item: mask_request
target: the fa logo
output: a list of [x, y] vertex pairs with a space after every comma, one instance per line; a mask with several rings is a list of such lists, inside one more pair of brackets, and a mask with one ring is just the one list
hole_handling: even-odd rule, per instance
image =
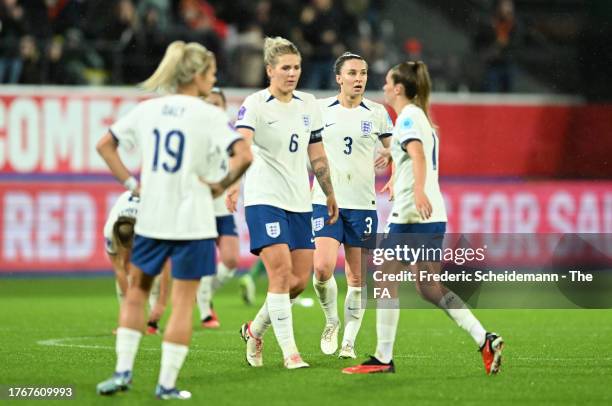
[[273, 238], [277, 238], [280, 234], [281, 231], [279, 222], [274, 222], [272, 223], [266, 223], [266, 232], [269, 237]]
[[365, 137], [370, 135], [372, 131], [372, 122], [370, 121], [361, 121], [361, 130], [363, 134], [364, 135], [361, 135]]
[[320, 231], [324, 226], [324, 219], [323, 217], [319, 217], [312, 220], [312, 225], [313, 231]]
[[308, 115], [304, 115], [302, 116], [304, 125], [307, 129], [310, 127], [310, 116]]

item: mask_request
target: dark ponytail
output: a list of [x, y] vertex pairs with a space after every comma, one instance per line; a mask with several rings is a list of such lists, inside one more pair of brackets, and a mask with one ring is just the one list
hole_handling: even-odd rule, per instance
[[405, 91], [405, 95], [412, 103], [421, 108], [432, 126], [434, 126], [430, 118], [429, 111], [431, 87], [431, 81], [427, 66], [423, 61], [409, 61], [398, 64], [390, 70], [394, 84], [403, 84]]

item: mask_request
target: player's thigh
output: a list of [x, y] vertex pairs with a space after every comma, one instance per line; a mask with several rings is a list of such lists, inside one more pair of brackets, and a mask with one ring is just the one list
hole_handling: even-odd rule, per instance
[[261, 251], [260, 255], [265, 267], [268, 277], [269, 285], [268, 290], [273, 293], [286, 293], [289, 289], [290, 280], [292, 272], [292, 258], [287, 244], [275, 244], [264, 247]]
[[222, 235], [217, 238], [217, 242], [219, 251], [220, 260], [227, 268], [231, 269], [236, 268], [238, 264], [239, 252], [239, 239], [237, 236], [227, 235]]
[[130, 278], [128, 288], [128, 292], [133, 289], [137, 289], [146, 292], [150, 292], [152, 288], [156, 276], [144, 272], [141, 268], [131, 262], [129, 265], [129, 276]]
[[193, 307], [199, 285], [199, 280], [193, 279], [176, 279], [173, 284], [172, 289], [172, 301], [173, 311], [180, 308], [184, 309]]
[[317, 279], [322, 281], [330, 278], [336, 266], [339, 247], [340, 247], [340, 242], [334, 238], [326, 237], [315, 237], [315, 248], [313, 258], [314, 270], [317, 276]]
[[293, 266], [292, 274], [296, 278], [297, 282], [297, 286], [293, 287], [298, 290], [303, 290], [307, 284], [310, 279], [313, 263], [313, 249], [296, 249], [291, 252], [291, 258]]

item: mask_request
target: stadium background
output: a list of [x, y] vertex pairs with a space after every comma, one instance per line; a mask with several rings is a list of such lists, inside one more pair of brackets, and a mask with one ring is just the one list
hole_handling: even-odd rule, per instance
[[[124, 190], [109, 174], [93, 147], [111, 123], [145, 95], [132, 86], [152, 72], [168, 43], [177, 39], [201, 42], [218, 54], [219, 84], [227, 93], [232, 117], [246, 95], [266, 85], [261, 54], [265, 35], [281, 35], [296, 41], [305, 58], [300, 88], [324, 97], [334, 93], [331, 63], [345, 49], [363, 54], [370, 65], [367, 97], [382, 102], [380, 90], [386, 69], [405, 59], [423, 59], [429, 66], [434, 83], [433, 114], [441, 138], [441, 183], [449, 213], [449, 229], [456, 232], [612, 233], [612, 83], [610, 79], [612, 2], [605, 0], [206, 0], [0, 0], [0, 319], [0, 384], [74, 386], [80, 404], [108, 403], [95, 395], [94, 383], [106, 376], [114, 360], [112, 329], [116, 326], [117, 306], [110, 266], [102, 248], [102, 223], [116, 195]], [[321, 355], [318, 345], [323, 319], [318, 308], [294, 307], [296, 337], [304, 356], [314, 367], [296, 374], [281, 372], [281, 354], [270, 335], [266, 344], [266, 367], [256, 370], [244, 368], [244, 344], [237, 338], [236, 328], [254, 313], [239, 300], [236, 279], [214, 297], [222, 326], [217, 330], [196, 329], [180, 383], [194, 392], [194, 400], [214, 404], [286, 404], [289, 391], [292, 404], [395, 404], [406, 399], [416, 404], [597, 404], [612, 403], [609, 380], [612, 369], [612, 322], [610, 310], [476, 309], [477, 316], [507, 339], [503, 373], [494, 379], [485, 376], [471, 339], [447, 320], [443, 312], [417, 308], [402, 311], [396, 346], [397, 375], [354, 380], [338, 372], [352, 363]], [[149, 404], [159, 362], [160, 336], [145, 336], [137, 360], [137, 382], [124, 399], [132, 404]], [[374, 311], [367, 311], [357, 343], [360, 359], [375, 346]], [[241, 211], [238, 215], [242, 246], [241, 267], [247, 267], [254, 258], [247, 251], [248, 238]], [[386, 196], [379, 196], [379, 214], [383, 223], [390, 205]], [[135, 156], [121, 152], [132, 169], [139, 167]], [[263, 302], [265, 281], [259, 280], [257, 303]], [[378, 173], [378, 188], [389, 174]], [[314, 298], [311, 286], [302, 296]], [[341, 293], [345, 278], [338, 278]]]

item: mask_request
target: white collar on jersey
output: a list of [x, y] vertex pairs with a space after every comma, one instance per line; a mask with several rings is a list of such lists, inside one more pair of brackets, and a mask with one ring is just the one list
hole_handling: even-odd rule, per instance
[[[332, 107], [336, 105], [340, 105], [340, 101], [336, 98], [334, 102], [327, 107]], [[360, 106], [366, 109], [366, 110], [370, 110], [365, 104], [362, 99], [359, 105]]]
[[[271, 101], [275, 99], [275, 98], [271, 93], [268, 88], [265, 88], [267, 96], [266, 103]], [[302, 101], [302, 99], [298, 97], [294, 94], [292, 94], [292, 99], [296, 99]]]

